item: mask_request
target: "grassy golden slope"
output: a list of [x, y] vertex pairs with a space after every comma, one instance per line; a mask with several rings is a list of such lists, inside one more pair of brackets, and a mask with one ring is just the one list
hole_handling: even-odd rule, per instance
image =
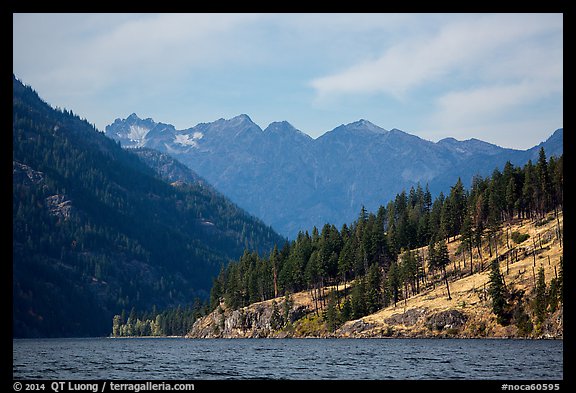
[[[429, 273], [427, 285], [419, 294], [358, 320], [348, 321], [333, 333], [329, 333], [320, 313], [311, 312], [286, 328], [276, 331], [260, 331], [237, 329], [227, 335], [212, 334], [216, 326], [224, 326], [224, 320], [231, 321], [233, 312], [223, 305], [197, 322], [190, 337], [393, 337], [519, 337], [518, 328], [513, 325], [504, 327], [498, 324], [491, 308], [491, 301], [487, 294], [489, 284], [490, 262], [497, 256], [494, 249], [491, 258], [488, 243], [484, 241], [481, 261], [475, 248], [473, 262], [474, 273], [470, 275], [470, 258], [468, 250], [465, 257], [458, 251], [461, 243], [458, 238], [448, 243], [451, 262], [447, 269], [451, 296], [449, 301], [444, 281], [438, 275], [434, 280]], [[535, 278], [540, 267], [544, 269], [547, 286], [557, 274], [562, 253], [562, 242], [557, 229], [562, 235], [563, 221], [562, 213], [557, 218], [550, 214], [538, 225], [534, 220], [525, 220], [503, 227], [497, 238], [500, 268], [508, 289], [525, 290], [525, 295], [529, 297], [535, 286]], [[562, 324], [562, 307], [545, 323], [546, 327], [539, 333], [534, 333], [532, 337], [563, 337]], [[248, 305], [240, 311], [244, 314], [262, 315], [271, 310], [274, 302], [279, 306], [284, 302], [284, 296]], [[430, 327], [429, 318], [450, 314], [464, 317], [465, 321], [457, 326], [438, 330]], [[292, 308], [304, 307], [309, 311], [314, 310], [314, 302], [309, 291], [291, 294]], [[529, 239], [515, 245], [511, 238], [512, 232], [529, 233]], [[427, 255], [426, 248], [416, 250], [423, 255]], [[329, 287], [324, 290], [326, 294], [337, 288]], [[342, 285], [337, 289], [343, 291]]]
[[[374, 314], [362, 318], [363, 322], [375, 326], [352, 336], [370, 336], [379, 335], [384, 331], [387, 335], [402, 336], [445, 336], [447, 332], [432, 331], [424, 326], [424, 317], [417, 323], [407, 326], [401, 323], [391, 324], [384, 322], [393, 316], [411, 310], [426, 310], [422, 313], [429, 315], [442, 311], [458, 310], [469, 318], [461, 331], [451, 331], [452, 335], [471, 337], [483, 336], [498, 337], [512, 337], [517, 335], [516, 326], [504, 327], [498, 324], [494, 315], [491, 311], [491, 303], [486, 293], [489, 285], [489, 250], [486, 243], [482, 250], [485, 270], [458, 279], [458, 274], [452, 276], [449, 283], [452, 300], [448, 299], [445, 285], [440, 280], [434, 289], [428, 289], [395, 305], [385, 308]], [[500, 257], [508, 254], [509, 258], [501, 258], [500, 268], [508, 288], [522, 289], [528, 294], [534, 289], [536, 276], [540, 267], [544, 268], [546, 284], [558, 273], [563, 246], [557, 235], [558, 224], [563, 229], [563, 217], [560, 213], [558, 220], [552, 215], [547, 216], [548, 223], [538, 226], [531, 220], [524, 220], [504, 228], [498, 236], [498, 250]], [[506, 243], [506, 230], [510, 233], [516, 231], [529, 234], [530, 238], [517, 245], [509, 239], [510, 250]], [[457, 240], [448, 244], [452, 262], [459, 260], [463, 268], [462, 255], [455, 255], [461, 241]], [[482, 263], [474, 250], [474, 268], [478, 270]], [[467, 254], [466, 269], [469, 275], [470, 261]], [[512, 257], [514, 247], [518, 252], [518, 260]], [[448, 272], [453, 273], [455, 264], [451, 263]], [[341, 331], [347, 331], [346, 324]], [[347, 325], [355, 324], [351, 320]]]

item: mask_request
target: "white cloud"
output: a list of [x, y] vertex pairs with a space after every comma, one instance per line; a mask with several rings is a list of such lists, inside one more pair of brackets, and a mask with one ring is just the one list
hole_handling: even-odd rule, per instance
[[297, 123], [306, 132], [322, 133], [338, 124], [366, 118], [386, 128], [445, 130], [454, 136], [463, 127], [474, 131], [481, 125], [512, 122], [506, 112], [520, 112], [524, 106], [537, 105], [541, 98], [562, 94], [562, 14], [321, 14], [13, 14], [13, 68], [15, 75], [34, 87], [45, 100], [58, 106], [70, 108], [102, 128], [116, 117], [135, 112], [186, 128], [195, 123], [243, 113], [270, 122], [284, 119]]
[[[362, 59], [348, 68], [314, 79], [310, 84], [316, 92], [316, 104], [322, 107], [334, 106], [338, 101], [352, 103], [351, 97], [369, 96], [372, 102], [395, 100], [401, 107], [421, 108], [424, 112], [412, 113], [421, 130], [419, 136], [435, 140], [451, 135], [459, 139], [480, 138], [507, 146], [529, 147], [542, 141], [538, 136], [562, 126], [563, 62], [563, 23], [561, 14], [484, 14], [478, 15], [468, 14], [436, 19], [425, 28], [416, 30], [404, 29], [405, 34], [370, 59]], [[411, 119], [399, 119], [401, 128]]]
[[[493, 63], [497, 63], [502, 58], [509, 58], [507, 51], [514, 50], [515, 45], [521, 44], [525, 40], [538, 35], [562, 32], [562, 26], [557, 15], [506, 15], [496, 14], [459, 18], [440, 26], [434, 34], [419, 33], [412, 36], [407, 29], [406, 37], [388, 48], [378, 57], [363, 61], [343, 71], [314, 79], [311, 84], [320, 100], [334, 95], [384, 93], [401, 99], [409, 92], [421, 86], [439, 81], [448, 81], [452, 78], [482, 78], [485, 74], [483, 68], [494, 69]], [[540, 48], [544, 57], [548, 51], [545, 46]]]
[[486, 118], [497, 120], [514, 110], [525, 105], [529, 105], [545, 98], [551, 94], [561, 92], [561, 85], [556, 81], [545, 82], [541, 81], [533, 81], [514, 84], [482, 87], [468, 90], [450, 92], [440, 97], [437, 101], [439, 109], [432, 117], [432, 123], [448, 128], [461, 127], [480, 122], [484, 122]]
[[[254, 19], [257, 15], [235, 14], [148, 14], [140, 15], [112, 14], [98, 14], [78, 15], [70, 14], [36, 15], [14, 15], [14, 46], [13, 67], [28, 76], [38, 88], [44, 87], [48, 90], [59, 90], [74, 94], [74, 89], [78, 94], [105, 89], [126, 79], [149, 77], [150, 83], [172, 78], [192, 67], [204, 67], [243, 56], [242, 52], [225, 40], [230, 32]], [[43, 62], [42, 67], [38, 66], [37, 61]]]

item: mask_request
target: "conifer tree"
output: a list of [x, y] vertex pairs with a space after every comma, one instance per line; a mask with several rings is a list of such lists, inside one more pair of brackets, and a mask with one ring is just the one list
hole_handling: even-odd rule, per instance
[[280, 270], [279, 261], [280, 259], [277, 245], [274, 245], [273, 251], [272, 252], [270, 256], [270, 263], [272, 267], [273, 280], [274, 296], [275, 298], [279, 296], [278, 287], [278, 273]]
[[531, 218], [534, 213], [535, 207], [535, 202], [534, 200], [536, 185], [534, 170], [534, 167], [530, 159], [524, 167], [524, 182], [522, 192], [522, 197], [524, 212], [524, 216], [527, 218]]
[[534, 313], [536, 317], [537, 324], [542, 324], [546, 316], [547, 302], [546, 293], [546, 289], [545, 275], [543, 267], [539, 267], [536, 285], [535, 290], [535, 296], [533, 304]]
[[351, 307], [351, 315], [352, 319], [356, 319], [366, 315], [366, 286], [363, 278], [362, 277], [352, 289], [350, 301]]
[[343, 303], [342, 308], [340, 313], [341, 321], [345, 322], [351, 319], [352, 317], [352, 308], [351, 303], [349, 298], [347, 297]]
[[449, 254], [447, 246], [445, 242], [441, 241], [438, 248], [438, 254], [436, 264], [442, 271], [447, 290], [447, 296], [448, 300], [452, 300], [451, 299], [449, 284], [447, 274], [446, 267], [450, 262]]
[[[472, 264], [473, 258], [473, 238], [474, 234], [472, 224], [472, 220], [469, 214], [466, 214], [463, 222], [461, 234], [462, 244], [469, 252], [470, 258], [470, 272], [472, 275], [473, 269], [473, 262]], [[462, 252], [464, 253], [465, 251], [463, 248]]]
[[120, 337], [121, 335], [121, 327], [122, 323], [120, 315], [114, 315], [113, 319], [112, 336], [115, 337]]
[[392, 261], [387, 277], [387, 288], [390, 294], [391, 299], [394, 303], [395, 307], [399, 300], [401, 281], [400, 273], [398, 265], [396, 261]]
[[324, 319], [326, 322], [327, 327], [329, 332], [333, 332], [339, 327], [341, 322], [340, 318], [340, 314], [337, 307], [337, 302], [335, 293], [331, 292], [328, 296], [327, 308], [324, 314]]
[[536, 190], [535, 188], [536, 196], [536, 202], [540, 215], [542, 216], [551, 209], [552, 195], [553, 193], [551, 180], [544, 148], [542, 146], [539, 151], [539, 158], [536, 167]]
[[270, 326], [273, 330], [277, 330], [283, 327], [285, 322], [282, 317], [278, 308], [277, 302], [273, 301], [272, 304], [272, 314], [270, 318]]
[[491, 298], [492, 306], [492, 310], [496, 316], [498, 323], [505, 326], [505, 325], [509, 324], [510, 316], [507, 311], [507, 293], [499, 267], [499, 263], [495, 260], [491, 263], [491, 270], [489, 278], [489, 291], [488, 293]]
[[450, 230], [448, 235], [454, 236], [460, 233], [466, 213], [466, 193], [462, 182], [460, 176], [455, 185], [451, 189], [448, 199], [450, 202], [449, 206], [450, 206], [449, 216]]
[[345, 243], [339, 256], [338, 261], [338, 272], [340, 276], [341, 276], [345, 286], [350, 275], [352, 268], [352, 264], [354, 257], [353, 246], [353, 241], [350, 237]]
[[366, 283], [366, 297], [365, 295], [366, 311], [368, 313], [373, 313], [380, 309], [382, 305], [381, 298], [381, 277], [380, 270], [376, 264], [372, 264], [369, 269], [367, 276]]

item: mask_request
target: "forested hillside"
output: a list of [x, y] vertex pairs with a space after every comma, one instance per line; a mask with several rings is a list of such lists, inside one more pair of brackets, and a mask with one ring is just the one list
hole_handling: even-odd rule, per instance
[[283, 240], [273, 230], [242, 210], [211, 188], [199, 181], [168, 183], [136, 155], [125, 150], [69, 110], [53, 109], [32, 90], [13, 76], [13, 337], [108, 335], [113, 314], [133, 308], [144, 310], [189, 304], [197, 297], [207, 297], [212, 279], [222, 266], [242, 255], [244, 248], [264, 253]]
[[[276, 248], [268, 258], [247, 252], [236, 262], [221, 271], [213, 286], [211, 294], [211, 308], [217, 308], [223, 300], [225, 308], [238, 309], [252, 303], [307, 290], [313, 299], [316, 315], [322, 308], [325, 318], [340, 323], [367, 315], [415, 295], [431, 285], [445, 286], [446, 296], [450, 299], [450, 288], [447, 267], [450, 263], [450, 274], [460, 277], [493, 268], [491, 279], [491, 297], [496, 300], [493, 310], [499, 317], [510, 320], [511, 312], [505, 305], [508, 299], [503, 299], [505, 287], [492, 261], [499, 261], [498, 244], [506, 239], [508, 251], [510, 244], [525, 242], [527, 234], [506, 231], [506, 238], [502, 234], [503, 228], [522, 219], [529, 219], [542, 226], [546, 216], [556, 219], [563, 206], [563, 157], [547, 157], [542, 147], [537, 163], [530, 161], [521, 168], [506, 163], [503, 171], [495, 170], [489, 178], [475, 177], [469, 190], [465, 189], [460, 178], [451, 188], [447, 196], [442, 193], [433, 201], [427, 187], [417, 187], [401, 193], [375, 213], [367, 212], [363, 207], [356, 221], [339, 229], [326, 223], [319, 232], [315, 227], [311, 234], [300, 232], [296, 240]], [[457, 236], [461, 241], [457, 250], [453, 250], [452, 255], [458, 255], [458, 267], [448, 248]], [[330, 286], [341, 289], [331, 292], [336, 296], [326, 296], [326, 288]], [[562, 237], [559, 222], [556, 236]]]

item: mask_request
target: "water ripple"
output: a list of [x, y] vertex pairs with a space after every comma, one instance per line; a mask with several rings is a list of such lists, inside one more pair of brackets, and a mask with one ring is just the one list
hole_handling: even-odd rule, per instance
[[39, 340], [13, 340], [13, 377], [20, 379], [91, 379], [96, 378], [119, 379], [379, 379], [530, 379], [547, 380], [563, 378], [563, 341], [507, 340], [477, 340], [343, 339], [321, 340], [310, 339], [206, 340], [171, 339], [43, 339]]

